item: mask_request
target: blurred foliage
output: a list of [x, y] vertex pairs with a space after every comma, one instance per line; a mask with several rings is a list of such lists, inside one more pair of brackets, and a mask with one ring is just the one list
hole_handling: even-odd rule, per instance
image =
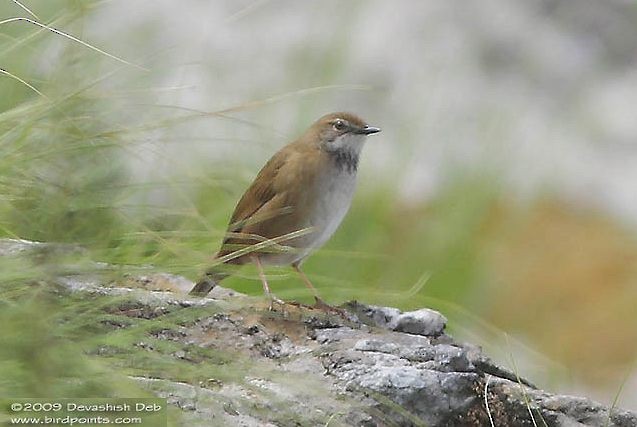
[[3, 330], [0, 339], [0, 390], [1, 396], [26, 397], [96, 397], [130, 395], [144, 396], [143, 392], [137, 388], [122, 373], [115, 374], [104, 365], [91, 360], [84, 356], [80, 339], [86, 339], [89, 331], [80, 336], [68, 334], [68, 325], [64, 322], [79, 317], [84, 313], [77, 310], [79, 304], [74, 304], [70, 312], [65, 312], [61, 302], [46, 292], [33, 292], [23, 286], [7, 286], [5, 281], [2, 291], [2, 308], [0, 314]]
[[[306, 262], [305, 269], [323, 297], [334, 304], [351, 299], [412, 309], [425, 306], [441, 309], [451, 320], [451, 330], [509, 353], [502, 330], [534, 340], [532, 345], [591, 380], [617, 384], [619, 374], [637, 355], [635, 291], [637, 244], [626, 229], [593, 213], [582, 216], [581, 209], [554, 202], [550, 194], [544, 202], [514, 205], [494, 177], [466, 170], [447, 177], [446, 182], [426, 205], [401, 200], [390, 182], [362, 184], [348, 216], [330, 243]], [[24, 22], [1, 26], [0, 53], [3, 68], [29, 81], [47, 96], [40, 96], [12, 78], [0, 77], [0, 222], [0, 237], [81, 244], [93, 259], [120, 266], [118, 275], [146, 266], [195, 278], [209, 265], [236, 201], [256, 171], [245, 165], [192, 165], [205, 172], [185, 184], [174, 179], [141, 185], [134, 178], [128, 159], [139, 155], [140, 130], [127, 128], [130, 119], [102, 83], [121, 70], [121, 64]], [[149, 330], [162, 326], [162, 320], [138, 321], [128, 329], [108, 330], [108, 303], [45, 291], [25, 283], [46, 283], [58, 270], [60, 259], [55, 257], [24, 265], [5, 260], [0, 271], [0, 323], [0, 393], [27, 396], [99, 396], [139, 392], [125, 377], [153, 367], [165, 377], [196, 383], [203, 376], [233, 375], [233, 369], [201, 373], [185, 363], [164, 362], [166, 355], [178, 350], [165, 341], [152, 343], [160, 348], [159, 354], [136, 351], [134, 343], [149, 339]], [[100, 2], [59, 0], [37, 4], [42, 20], [81, 36], [86, 14]], [[310, 294], [288, 268], [269, 269], [273, 291], [280, 297], [310, 302]], [[254, 269], [247, 265], [223, 285], [258, 296], [262, 290]], [[187, 119], [139, 116], [139, 126], [162, 131]], [[335, 73], [341, 52], [334, 49], [328, 59], [328, 73]], [[606, 309], [593, 319], [587, 307], [601, 303]], [[564, 371], [550, 365], [550, 373], [544, 376], [563, 380]], [[590, 373], [590, 365], [605, 359], [609, 368]], [[225, 361], [226, 356], [209, 352], [200, 356]], [[2, 5], [2, 16], [16, 16], [7, 5]], [[162, 204], [153, 199], [156, 192], [168, 195]], [[106, 356], [94, 357], [102, 346], [108, 349]], [[112, 376], [111, 366], [119, 367], [121, 376]], [[299, 129], [308, 124], [305, 116], [296, 124]], [[168, 319], [170, 325], [186, 319]], [[587, 329], [576, 329], [584, 321]], [[611, 357], [605, 350], [616, 349]]]
[[121, 156], [116, 153], [117, 142], [110, 138], [100, 136], [100, 122], [92, 112], [100, 106], [93, 100], [77, 95], [39, 113], [29, 109], [13, 120], [2, 120], [2, 159], [0, 163], [0, 172], [6, 179], [1, 190], [7, 202], [2, 205], [4, 226], [9, 234], [40, 241], [86, 242], [99, 245], [117, 228], [117, 197], [125, 178], [125, 170]]

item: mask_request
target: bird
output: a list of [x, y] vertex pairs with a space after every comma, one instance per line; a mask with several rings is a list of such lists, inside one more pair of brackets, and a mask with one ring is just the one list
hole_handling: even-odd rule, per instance
[[330, 307], [319, 296], [316, 289], [300, 267], [312, 252], [321, 247], [335, 232], [350, 208], [355, 189], [357, 172], [362, 148], [368, 136], [380, 132], [380, 128], [368, 125], [364, 120], [354, 114], [346, 112], [334, 112], [323, 116], [316, 121], [297, 139], [282, 148], [270, 158], [240, 199], [235, 208], [219, 250], [214, 257], [215, 263], [191, 289], [190, 294], [201, 297], [207, 295], [216, 285], [231, 274], [222, 265], [242, 265], [252, 263], [256, 266], [265, 294], [270, 301], [270, 310], [274, 303], [286, 304], [271, 292], [264, 270], [264, 265], [291, 266], [313, 294], [316, 307]]

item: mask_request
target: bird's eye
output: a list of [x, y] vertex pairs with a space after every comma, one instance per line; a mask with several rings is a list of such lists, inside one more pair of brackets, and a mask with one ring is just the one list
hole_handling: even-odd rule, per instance
[[338, 120], [334, 122], [333, 126], [335, 130], [340, 131], [344, 130], [346, 126], [344, 122], [342, 120]]

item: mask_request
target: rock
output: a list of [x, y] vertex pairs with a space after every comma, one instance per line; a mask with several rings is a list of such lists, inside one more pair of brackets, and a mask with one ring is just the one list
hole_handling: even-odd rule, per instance
[[415, 311], [403, 312], [395, 308], [360, 304], [355, 301], [347, 304], [347, 308], [356, 314], [364, 323], [369, 323], [395, 331], [426, 336], [436, 336], [441, 335], [446, 325], [447, 320], [443, 315], [436, 311], [424, 308]]
[[408, 333], [427, 336], [436, 336], [442, 333], [446, 325], [447, 319], [438, 312], [430, 309], [420, 309], [420, 310], [402, 313], [396, 318], [394, 323], [390, 325], [390, 328], [395, 331]]
[[47, 245], [44, 243], [31, 241], [19, 239], [0, 239], [0, 256], [6, 256], [17, 255], [21, 253], [27, 252], [31, 252]]
[[[146, 272], [139, 276], [130, 275], [116, 283], [105, 281], [102, 275], [89, 273], [60, 276], [50, 282], [56, 293], [77, 293], [107, 300], [99, 314], [106, 334], [124, 330], [131, 347], [97, 345], [86, 353], [107, 363], [120, 357], [122, 367], [129, 363], [131, 354], [156, 355], [169, 370], [138, 367], [133, 381], [178, 408], [183, 425], [258, 426], [336, 425], [375, 426], [490, 426], [492, 421], [495, 426], [637, 426], [637, 413], [607, 407], [582, 397], [557, 395], [546, 392], [494, 362], [475, 345], [456, 341], [444, 331], [446, 320], [440, 313], [427, 309], [405, 312], [389, 307], [381, 307], [352, 302], [345, 305], [353, 319], [302, 307], [288, 306], [285, 313], [269, 311], [267, 302], [218, 287], [214, 289], [209, 298], [193, 298], [184, 293], [192, 283], [179, 276]], [[0, 252], [15, 257], [28, 250], [28, 242], [0, 242]], [[201, 376], [179, 381], [168, 372], [201, 372]]]
[[393, 343], [377, 340], [373, 340], [365, 339], [357, 342], [354, 347], [355, 350], [364, 351], [369, 351], [393, 354], [397, 353], [399, 349], [399, 346]]

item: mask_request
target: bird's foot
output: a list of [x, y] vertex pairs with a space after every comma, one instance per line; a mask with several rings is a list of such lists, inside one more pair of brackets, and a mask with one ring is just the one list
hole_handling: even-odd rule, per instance
[[280, 299], [273, 294], [271, 293], [267, 295], [270, 301], [269, 306], [269, 311], [274, 311], [274, 305], [277, 304], [284, 310], [284, 308], [286, 304], [286, 302]]

